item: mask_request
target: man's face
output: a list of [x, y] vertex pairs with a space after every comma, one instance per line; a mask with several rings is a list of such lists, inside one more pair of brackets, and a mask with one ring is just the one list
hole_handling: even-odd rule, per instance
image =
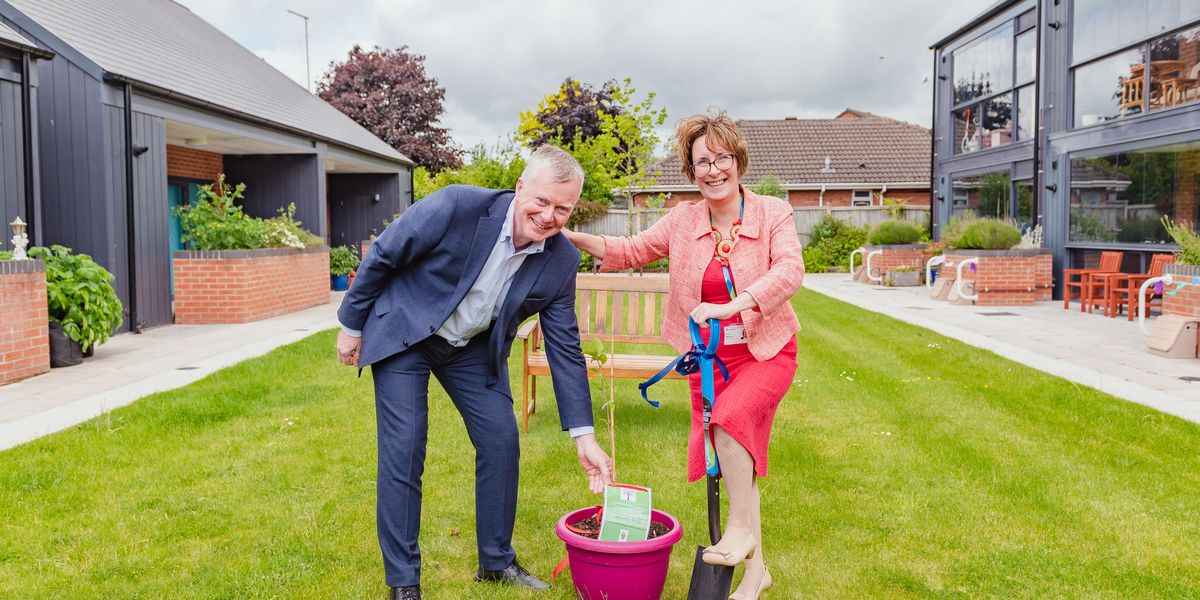
[[582, 181], [558, 182], [553, 181], [553, 177], [544, 171], [535, 172], [531, 178], [518, 180], [515, 191], [514, 208], [514, 245], [519, 248], [531, 243], [544, 240], [558, 233], [565, 225], [578, 200], [582, 185]]

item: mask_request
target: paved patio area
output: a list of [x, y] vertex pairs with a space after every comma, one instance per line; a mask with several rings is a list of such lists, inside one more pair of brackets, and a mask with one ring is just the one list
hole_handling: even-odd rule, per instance
[[1200, 359], [1169, 359], [1150, 354], [1146, 349], [1145, 337], [1135, 321], [1079, 312], [1077, 303], [1072, 303], [1072, 311], [1063, 310], [1061, 301], [1044, 302], [1028, 307], [1011, 307], [951, 305], [930, 299], [928, 288], [890, 288], [853, 282], [847, 274], [808, 274], [804, 287], [834, 298], [926, 328], [1077, 383], [1196, 422], [1200, 422], [1200, 381], [1187, 381], [1184, 377], [1200, 378]]
[[330, 303], [276, 318], [240, 325], [178, 325], [150, 329], [139, 335], [124, 334], [115, 336], [97, 349], [95, 356], [74, 367], [55, 369], [46, 374], [0, 387], [0, 450], [8, 448], [69, 427], [130, 403], [146, 395], [187, 385], [218, 370], [299, 340], [316, 332], [337, 326], [336, 311], [344, 293], [332, 293]]

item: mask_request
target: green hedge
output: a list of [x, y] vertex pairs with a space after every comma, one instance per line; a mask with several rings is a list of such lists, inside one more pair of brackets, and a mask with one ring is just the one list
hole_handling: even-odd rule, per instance
[[873, 228], [868, 236], [868, 244], [876, 245], [915, 244], [922, 239], [922, 229], [911, 223], [902, 221], [890, 220], [879, 223]]

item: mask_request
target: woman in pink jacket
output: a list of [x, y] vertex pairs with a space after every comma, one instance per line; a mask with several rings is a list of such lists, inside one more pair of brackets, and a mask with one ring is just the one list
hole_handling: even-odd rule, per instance
[[[598, 236], [563, 230], [574, 244], [602, 261], [603, 272], [637, 267], [669, 256], [670, 295], [664, 311], [663, 336], [681, 353], [691, 348], [687, 318], [704, 326], [711, 317], [721, 320], [722, 336], [718, 355], [727, 365], [730, 377], [727, 383], [719, 374], [715, 378], [715, 402], [710, 426], [730, 507], [728, 524], [720, 543], [706, 549], [702, 559], [711, 564], [732, 566], [745, 562], [747, 569], [733, 598], [756, 598], [772, 582], [763, 560], [757, 478], [767, 475], [768, 443], [776, 409], [792, 383], [796, 367], [796, 332], [801, 328], [789, 301], [801, 286], [805, 267], [790, 205], [781, 199], [756, 195], [739, 184], [749, 165], [746, 143], [733, 120], [723, 112], [692, 116], [678, 122], [675, 134], [684, 175], [698, 185], [702, 201], [680, 203], [650, 229], [633, 237]], [[693, 405], [688, 460], [688, 481], [698, 480], [705, 474], [699, 373], [689, 376]]]

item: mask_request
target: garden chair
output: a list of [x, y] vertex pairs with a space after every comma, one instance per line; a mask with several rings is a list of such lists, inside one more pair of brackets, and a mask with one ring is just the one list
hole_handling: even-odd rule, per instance
[[[1123, 252], [1117, 251], [1106, 251], [1101, 253], [1100, 263], [1097, 269], [1065, 269], [1063, 273], [1064, 289], [1063, 295], [1064, 301], [1064, 310], [1069, 309], [1069, 303], [1072, 296], [1072, 290], [1078, 290], [1078, 296], [1081, 302], [1081, 312], [1087, 312], [1089, 303], [1095, 300], [1084, 296], [1089, 291], [1088, 287], [1090, 283], [1089, 279], [1092, 274], [1101, 273], [1119, 273], [1123, 258]], [[1077, 275], [1078, 279], [1074, 279]]]
[[[1128, 320], [1133, 321], [1138, 301], [1138, 294], [1140, 287], [1146, 280], [1163, 276], [1164, 266], [1174, 263], [1176, 258], [1174, 254], [1154, 254], [1147, 273], [1141, 274], [1120, 273], [1099, 276], [1110, 279], [1111, 292], [1108, 296], [1105, 315], [1115, 318], [1122, 306], [1126, 309]], [[1148, 289], [1146, 295], [1146, 310], [1148, 315], [1152, 302], [1156, 297], [1152, 289]], [[1161, 296], [1157, 296], [1159, 305], [1161, 306]]]

